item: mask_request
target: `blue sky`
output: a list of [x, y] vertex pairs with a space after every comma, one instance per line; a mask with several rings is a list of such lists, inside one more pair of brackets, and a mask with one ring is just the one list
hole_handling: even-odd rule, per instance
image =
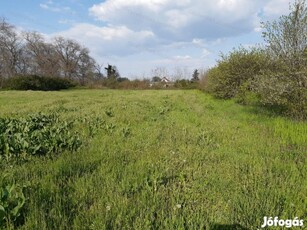
[[289, 13], [289, 3], [295, 2], [292, 0], [175, 0], [91, 0], [0, 0], [0, 15], [20, 30], [35, 31], [42, 33], [48, 38], [56, 36], [62, 36], [76, 40], [90, 49], [92, 56], [101, 64], [107, 65], [108, 63], [117, 66], [122, 76], [133, 78], [151, 77], [156, 70], [166, 72], [175, 78], [184, 75], [188, 78], [194, 69], [203, 69], [215, 65], [220, 53], [226, 53], [234, 47], [243, 46], [251, 46], [262, 42], [260, 22], [277, 19], [280, 15]]

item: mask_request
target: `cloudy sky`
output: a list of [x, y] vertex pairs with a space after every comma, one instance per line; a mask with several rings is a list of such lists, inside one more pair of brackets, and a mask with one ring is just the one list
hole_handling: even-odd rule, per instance
[[183, 69], [187, 72], [191, 72], [195, 69], [213, 67], [221, 52], [226, 53], [234, 47], [243, 46], [250, 46], [258, 43], [262, 43], [260, 22], [277, 19], [280, 15], [289, 13], [289, 4], [295, 0], [161, 0], [34, 0], [0, 0], [0, 15], [22, 30], [37, 31], [48, 37], [61, 36], [74, 39], [90, 49], [92, 56], [100, 63], [105, 65], [109, 64], [116, 65], [122, 75], [130, 78], [150, 76], [155, 68], [166, 68], [170, 74], [179, 69]]

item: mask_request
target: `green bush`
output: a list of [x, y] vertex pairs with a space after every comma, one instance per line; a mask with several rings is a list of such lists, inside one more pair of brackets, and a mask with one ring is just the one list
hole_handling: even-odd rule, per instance
[[256, 92], [255, 91], [255, 81], [253, 80], [251, 81], [247, 81], [240, 86], [238, 91], [235, 97], [235, 101], [240, 104], [245, 105], [258, 105], [260, 100], [259, 94]]
[[256, 87], [255, 91], [256, 91], [259, 96], [261, 104], [268, 107], [278, 109], [282, 113], [296, 118], [303, 119], [307, 119], [307, 73], [302, 72], [296, 73], [287, 73], [275, 73], [265, 74], [258, 77], [255, 83]]
[[148, 89], [150, 88], [150, 84], [149, 81], [145, 80], [144, 78], [144, 80], [140, 80], [136, 79], [137, 80], [125, 81], [119, 82], [117, 86], [117, 89]]
[[267, 46], [266, 50], [256, 49], [249, 50], [240, 48], [231, 52], [227, 55], [223, 55], [217, 66], [208, 71], [206, 82], [206, 90], [218, 98], [235, 98], [237, 102], [244, 104], [260, 104], [271, 109], [280, 114], [285, 114], [294, 118], [307, 119], [307, 75], [306, 62], [307, 58], [306, 37], [305, 31], [307, 23], [306, 16], [307, 14], [306, 1], [296, 1], [290, 8], [290, 14], [281, 16], [278, 21], [263, 23], [264, 32], [263, 36]]
[[224, 76], [224, 71], [218, 66], [217, 66], [210, 69], [207, 74], [207, 84], [205, 90], [209, 92], [218, 98], [230, 98], [234, 96], [235, 94], [233, 90], [235, 89], [230, 83], [230, 78]]
[[[229, 55], [222, 55], [220, 60], [217, 66], [209, 70], [207, 74], [208, 81], [207, 84], [207, 90], [217, 97], [226, 99], [235, 97], [243, 88], [241, 86], [247, 82], [252, 82], [256, 76], [271, 69], [276, 68], [274, 63], [270, 60], [268, 56], [263, 50], [256, 48], [251, 49], [247, 49], [240, 47], [240, 48], [229, 53]], [[244, 90], [250, 90], [249, 87], [245, 87]]]
[[185, 79], [180, 79], [182, 80], [177, 80], [174, 85], [175, 88], [186, 89], [194, 89], [198, 88], [198, 82], [196, 81], [192, 81]]
[[68, 79], [57, 77], [43, 77], [35, 75], [31, 75], [29, 76], [19, 76], [13, 77], [8, 79], [5, 84], [5, 88], [11, 89], [14, 90], [33, 90], [52, 91], [64, 89], [67, 89], [75, 86], [74, 82]]

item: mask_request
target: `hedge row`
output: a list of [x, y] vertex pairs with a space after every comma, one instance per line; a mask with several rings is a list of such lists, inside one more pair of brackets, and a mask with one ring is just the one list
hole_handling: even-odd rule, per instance
[[12, 77], [8, 79], [4, 82], [4, 88], [6, 89], [19, 90], [33, 90], [50, 91], [54, 91], [58, 90], [71, 88], [77, 85], [72, 81], [68, 79], [64, 78], [56, 77], [44, 77], [35, 75], [31, 75], [29, 76], [20, 76]]

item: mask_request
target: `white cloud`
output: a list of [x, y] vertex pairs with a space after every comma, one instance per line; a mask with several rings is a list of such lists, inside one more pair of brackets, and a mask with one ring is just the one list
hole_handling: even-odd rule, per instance
[[58, 20], [59, 25], [60, 24], [65, 24], [72, 25], [76, 22], [74, 20], [64, 19], [60, 19], [62, 20]]
[[263, 31], [262, 27], [258, 26], [259, 27], [255, 27], [254, 30], [256, 32], [262, 32]]
[[183, 27], [184, 27], [189, 24], [190, 16], [188, 15], [182, 14], [181, 11], [177, 10], [170, 10], [165, 12], [165, 16], [167, 20], [166, 19], [166, 23], [170, 28], [175, 29], [179, 29]]
[[[288, 5], [288, 0], [219, 0], [214, 1], [208, 0], [107, 0], [92, 6], [89, 10], [89, 14], [97, 20], [97, 26], [87, 23], [75, 24], [68, 30], [56, 34], [75, 39], [89, 48], [94, 57], [99, 60], [103, 58], [119, 63], [133, 73], [135, 66], [163, 65], [168, 66], [185, 65], [192, 69], [203, 65], [212, 66], [220, 51], [231, 50], [231, 47], [252, 43], [249, 36], [259, 35], [261, 31], [260, 22], [268, 20], [289, 12]], [[59, 6], [49, 0], [43, 8]], [[152, 60], [144, 60], [144, 56], [149, 58]], [[105, 26], [98, 26], [100, 22]], [[63, 24], [69, 21], [62, 21]]]
[[219, 37], [229, 36], [233, 36], [254, 30], [254, 22], [258, 12], [260, 3], [252, 0], [219, 0], [215, 1], [207, 0], [180, 0], [176, 1], [168, 0], [107, 0], [90, 8], [90, 14], [104, 22], [121, 25], [125, 25], [134, 30], [138, 30], [148, 28], [164, 39], [170, 39], [175, 37], [178, 39], [189, 40], [198, 37], [205, 37], [215, 39]]
[[263, 8], [263, 12], [265, 17], [267, 17], [267, 19], [275, 19], [280, 16], [289, 13], [289, 2], [291, 5], [296, 1], [294, 0], [271, 0], [267, 2], [267, 3]]
[[41, 9], [48, 10], [54, 12], [60, 13], [61, 12], [73, 12], [71, 8], [67, 6], [62, 6], [58, 4], [56, 4], [51, 0], [49, 0], [44, 3], [42, 3], [39, 5]]
[[42, 4], [44, 3], [40, 4], [40, 6], [42, 9], [49, 10], [55, 12], [61, 12], [62, 10], [62, 9], [55, 7], [53, 7], [47, 4]]
[[205, 40], [203, 39], [194, 38], [192, 41], [192, 45], [193, 44], [196, 46], [200, 47], [204, 47], [205, 45]]
[[71, 28], [69, 30], [60, 32], [56, 34], [53, 34], [53, 36], [62, 36], [76, 40], [82, 44], [86, 45], [92, 52], [101, 55], [105, 56], [114, 55], [128, 55], [136, 52], [140, 52], [150, 41], [153, 43], [155, 36], [152, 32], [148, 30], [136, 31], [131, 30], [125, 26], [110, 26], [100, 27], [85, 23], [81, 24], [76, 24]]
[[172, 58], [175, 60], [179, 60], [177, 61], [186, 60], [192, 59], [192, 57], [188, 55], [183, 56], [177, 55]]
[[202, 56], [200, 57], [204, 58], [207, 58], [211, 53], [208, 49], [204, 48], [202, 52]]

